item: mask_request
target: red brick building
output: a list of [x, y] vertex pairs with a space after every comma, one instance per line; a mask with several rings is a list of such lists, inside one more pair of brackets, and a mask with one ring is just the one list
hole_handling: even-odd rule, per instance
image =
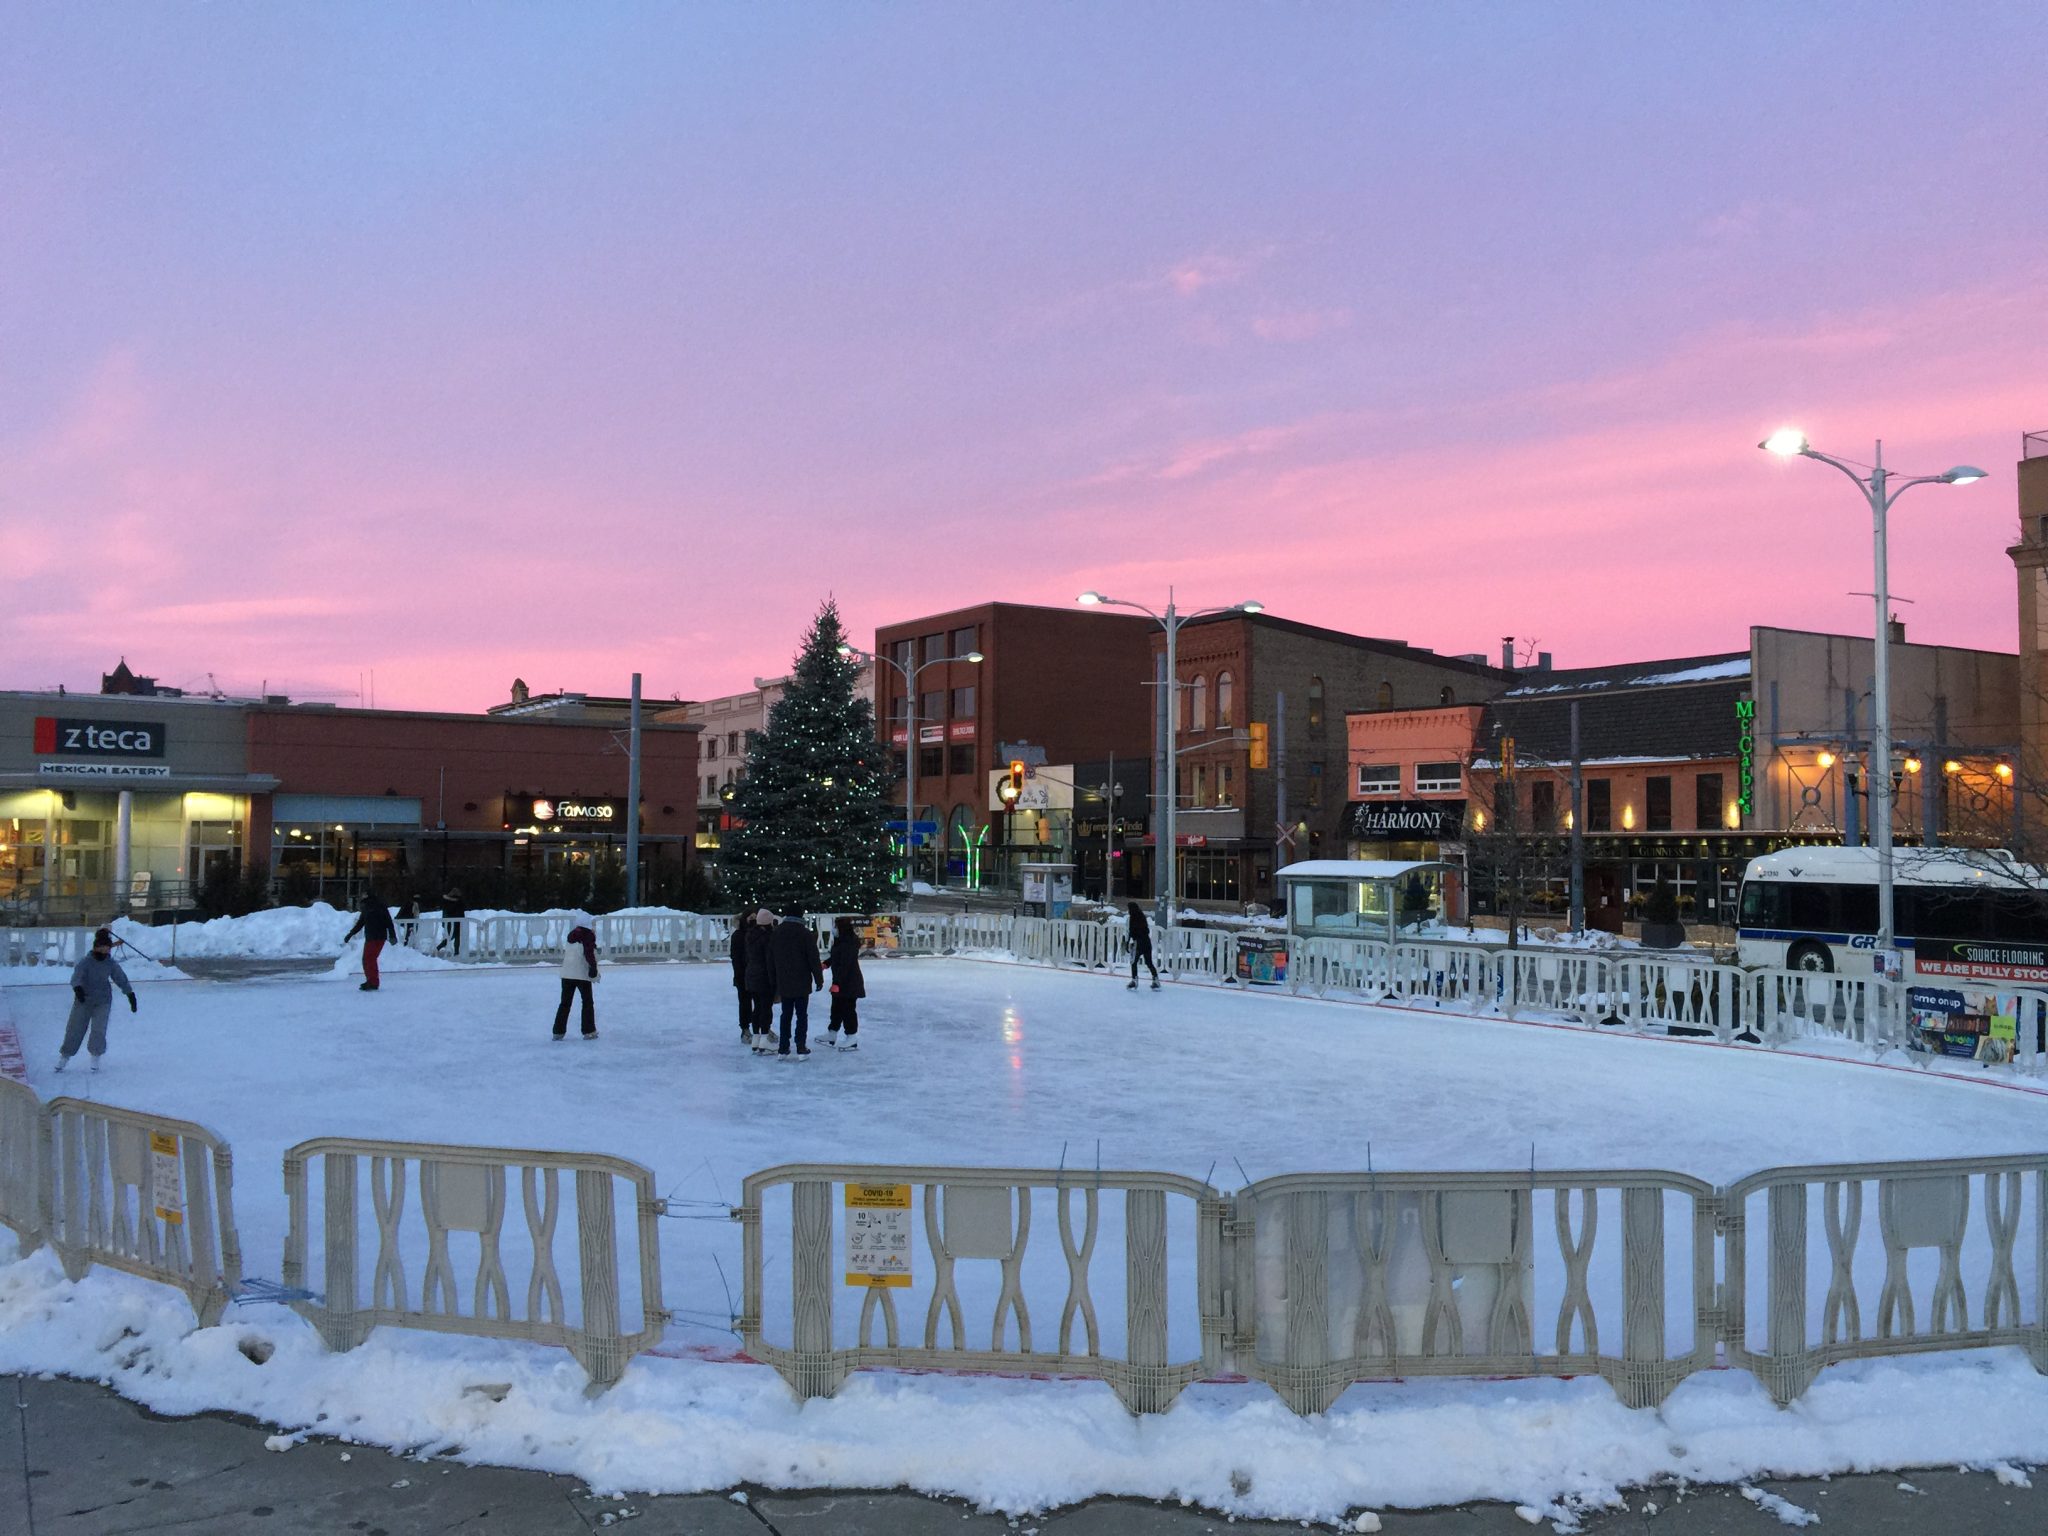
[[[1002, 764], [1005, 744], [1027, 743], [1044, 748], [1048, 764], [1072, 764], [1114, 756], [1137, 760], [1150, 752], [1153, 673], [1148, 638], [1158, 627], [1142, 615], [994, 602], [881, 626], [875, 631], [877, 726], [894, 749], [899, 802], [907, 752], [915, 749], [917, 818], [939, 824], [939, 870], [956, 882], [970, 877], [970, 850], [985, 850], [1002, 837], [1001, 818], [989, 809], [989, 775]], [[942, 660], [979, 651], [981, 663]]]

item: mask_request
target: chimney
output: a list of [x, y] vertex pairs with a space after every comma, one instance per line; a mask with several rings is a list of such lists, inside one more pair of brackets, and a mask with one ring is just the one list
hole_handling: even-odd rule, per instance
[[1888, 622], [1888, 634], [1889, 642], [1893, 644], [1904, 644], [1906, 640], [1906, 627], [1904, 621], [1894, 616]]
[[1553, 653], [1546, 651], [1540, 651], [1537, 656], [1536, 671], [1549, 673], [1553, 668]]
[[1515, 665], [1514, 650], [1514, 638], [1510, 636], [1502, 637], [1500, 667], [1505, 670], [1514, 670]]

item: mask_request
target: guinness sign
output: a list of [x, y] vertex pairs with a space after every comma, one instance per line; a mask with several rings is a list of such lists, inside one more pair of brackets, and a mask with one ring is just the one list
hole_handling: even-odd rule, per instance
[[1467, 804], [1466, 800], [1389, 800], [1355, 801], [1348, 805], [1342, 827], [1343, 835], [1352, 840], [1455, 841], [1461, 838]]

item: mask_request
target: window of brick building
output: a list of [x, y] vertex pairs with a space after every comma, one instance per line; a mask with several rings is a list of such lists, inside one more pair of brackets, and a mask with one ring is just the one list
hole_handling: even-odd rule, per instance
[[1234, 727], [1234, 678], [1232, 673], [1226, 670], [1219, 672], [1216, 682], [1216, 725], [1219, 730], [1228, 730]]
[[1695, 826], [1697, 830], [1708, 831], [1721, 829], [1724, 810], [1722, 775], [1716, 773], [1702, 773], [1695, 778]]
[[1586, 815], [1586, 831], [1591, 832], [1607, 832], [1612, 830], [1612, 786], [1610, 780], [1603, 778], [1586, 779], [1583, 785]]
[[1364, 764], [1359, 766], [1357, 773], [1357, 785], [1359, 796], [1387, 796], [1398, 795], [1401, 790], [1401, 770], [1399, 764]]
[[1672, 829], [1672, 779], [1669, 775], [1649, 776], [1646, 781], [1646, 831], [1668, 831]]
[[1188, 729], [1193, 732], [1202, 732], [1208, 729], [1208, 681], [1204, 675], [1197, 674], [1191, 683], [1188, 691], [1189, 705], [1189, 720]]
[[975, 747], [970, 744], [954, 744], [948, 748], [948, 773], [957, 776], [973, 775], [975, 762]]
[[1311, 729], [1321, 729], [1324, 723], [1324, 685], [1320, 676], [1311, 676], [1308, 686], [1308, 724]]

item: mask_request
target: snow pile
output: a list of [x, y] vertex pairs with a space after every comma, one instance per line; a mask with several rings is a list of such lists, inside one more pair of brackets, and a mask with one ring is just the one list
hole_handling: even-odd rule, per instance
[[[71, 963], [41, 963], [26, 965], [0, 965], [0, 986], [68, 986], [72, 968]], [[137, 985], [147, 982], [188, 980], [184, 972], [168, 964], [159, 962], [131, 949], [117, 948], [113, 956], [130, 980]]]
[[[340, 954], [344, 937], [357, 915], [319, 901], [308, 907], [280, 907], [239, 917], [227, 917], [176, 925], [175, 951], [180, 958], [231, 959], [317, 958]], [[119, 919], [112, 925], [117, 935], [151, 953], [168, 955], [174, 946], [170, 930]]]
[[[1792, 1410], [1779, 1411], [1746, 1373], [1715, 1373], [1686, 1381], [1661, 1410], [1626, 1410], [1602, 1381], [1416, 1382], [1353, 1388], [1328, 1414], [1298, 1418], [1262, 1386], [1197, 1385], [1163, 1416], [1132, 1418], [1100, 1384], [858, 1373], [832, 1399], [800, 1403], [766, 1366], [642, 1355], [612, 1391], [586, 1401], [584, 1376], [565, 1351], [381, 1329], [352, 1353], [327, 1354], [309, 1325], [279, 1309], [235, 1309], [224, 1326], [199, 1331], [177, 1292], [102, 1270], [72, 1285], [48, 1252], [0, 1268], [0, 1372], [57, 1372], [101, 1381], [159, 1414], [234, 1411], [277, 1427], [286, 1453], [310, 1432], [402, 1452], [575, 1475], [597, 1489], [654, 1493], [714, 1490], [745, 1483], [786, 1490], [897, 1487], [965, 1499], [983, 1510], [1023, 1516], [1105, 1495], [1191, 1503], [1234, 1517], [1315, 1521], [1371, 1531], [1356, 1512], [1493, 1499], [1523, 1506], [1569, 1530], [1582, 1515], [1622, 1505], [1623, 1490], [1661, 1481], [1740, 1482], [1759, 1475], [1814, 1476], [1881, 1466], [2031, 1464], [2048, 1460], [2048, 1384], [2017, 1350], [1833, 1366]], [[1790, 1524], [1811, 1514], [1760, 1490], [1745, 1497]]]
[[[468, 963], [411, 949], [401, 945], [386, 944], [379, 956], [380, 975], [390, 972], [449, 971], [475, 969], [475, 963]], [[358, 939], [350, 943], [337, 958], [329, 971], [320, 974], [325, 978], [359, 980], [362, 972], [362, 941]]]

